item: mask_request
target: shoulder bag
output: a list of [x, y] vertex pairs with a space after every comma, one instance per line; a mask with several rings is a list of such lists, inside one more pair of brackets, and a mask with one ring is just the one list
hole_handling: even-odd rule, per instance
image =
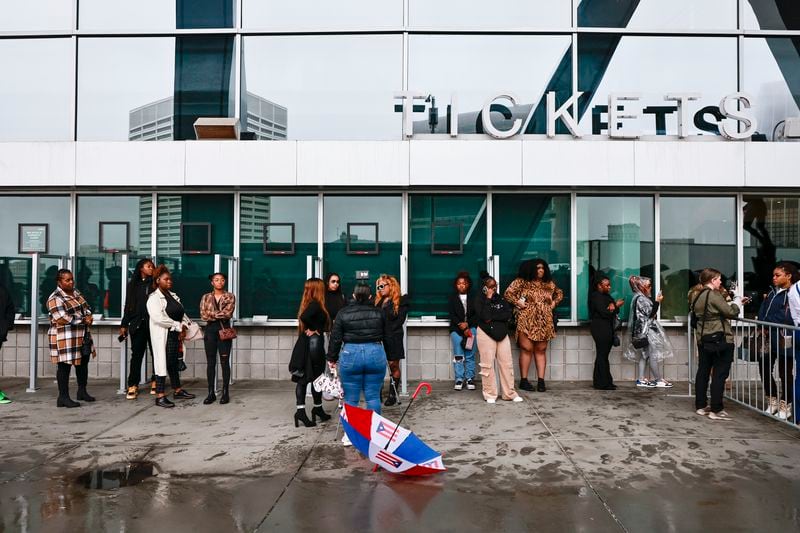
[[[636, 349], [643, 349], [650, 345], [647, 336], [647, 329], [649, 326], [645, 324], [642, 337], [632, 337], [631, 342], [632, 346]], [[631, 328], [631, 332], [636, 331], [638, 317], [636, 310], [636, 302], [641, 296], [637, 294], [631, 303], [631, 319], [633, 323]]]
[[[236, 329], [231, 326], [226, 328], [223, 320], [219, 318], [220, 324], [220, 329], [218, 333], [219, 339], [223, 341], [231, 340], [237, 338], [237, 333]], [[217, 311], [220, 311], [219, 305], [212, 292], [211, 298]]]
[[723, 315], [720, 315], [720, 320], [722, 327], [722, 331], [706, 335], [703, 334], [706, 319], [710, 296], [710, 291], [709, 289], [704, 309], [700, 337], [700, 347], [704, 352], [717, 353], [724, 351], [727, 345], [727, 341], [725, 335]]

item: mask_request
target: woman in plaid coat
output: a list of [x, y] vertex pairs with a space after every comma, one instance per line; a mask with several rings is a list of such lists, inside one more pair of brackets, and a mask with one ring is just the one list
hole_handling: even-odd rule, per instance
[[71, 408], [81, 405], [69, 397], [68, 385], [71, 366], [75, 366], [78, 388], [77, 399], [92, 402], [96, 400], [86, 392], [89, 357], [83, 357], [84, 337], [93, 319], [90, 308], [80, 292], [74, 289], [74, 277], [69, 269], [59, 269], [56, 275], [57, 287], [46, 301], [51, 326], [48, 332], [51, 361], [57, 365], [57, 380], [59, 392], [57, 406]]

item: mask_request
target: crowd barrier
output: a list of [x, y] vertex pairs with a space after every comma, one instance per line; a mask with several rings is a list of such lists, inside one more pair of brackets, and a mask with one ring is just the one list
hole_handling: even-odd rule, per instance
[[[800, 377], [797, 370], [800, 365], [800, 327], [779, 324], [750, 319], [737, 319], [731, 321], [735, 347], [730, 376], [725, 391], [726, 398], [797, 429], [799, 409], [795, 398], [800, 398]], [[694, 384], [694, 370], [697, 366], [698, 347], [694, 333], [689, 327], [689, 346], [690, 386]]]

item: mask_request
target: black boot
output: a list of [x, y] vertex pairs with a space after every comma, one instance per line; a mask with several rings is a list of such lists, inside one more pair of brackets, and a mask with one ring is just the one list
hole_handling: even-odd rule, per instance
[[213, 383], [210, 383], [208, 387], [208, 396], [203, 400], [203, 404], [208, 405], [214, 403], [216, 400], [215, 388]]
[[540, 392], [546, 392], [545, 380], [541, 378], [540, 377], [537, 381], [537, 391]]
[[222, 370], [223, 384], [222, 394], [220, 400], [220, 404], [225, 404], [229, 403], [229, 387], [231, 375], [229, 360], [229, 357], [226, 355], [220, 355], [220, 361]]
[[163, 397], [157, 397], [155, 401], [155, 405], [161, 407], [167, 408], [171, 408], [175, 407], [175, 404], [169, 400], [166, 396], [161, 396]]
[[311, 427], [316, 426], [315, 422], [309, 419], [306, 413], [305, 408], [297, 408], [294, 417], [294, 424], [297, 428], [300, 422], [306, 427]]
[[522, 390], [529, 391], [533, 391], [534, 389], [533, 385], [531, 384], [527, 378], [522, 378], [520, 379], [519, 388]]
[[224, 383], [222, 393], [220, 399], [220, 404], [228, 404], [230, 400], [229, 399], [229, 387], [226, 383], [225, 385]]
[[80, 400], [88, 402], [94, 402], [95, 398], [88, 394], [88, 393], [85, 386], [79, 386], [78, 389], [77, 396], [76, 396], [78, 400]]
[[82, 364], [75, 366], [76, 375], [78, 386], [77, 399], [89, 402], [94, 402], [95, 398], [88, 394], [86, 389], [88, 381], [88, 360], [82, 360], [81, 363]]
[[400, 381], [390, 376], [388, 396], [385, 402], [384, 401], [384, 406], [393, 406], [399, 404], [398, 397], [398, 393], [397, 389]]
[[68, 391], [70, 369], [71, 365], [67, 363], [58, 363], [57, 373], [56, 374], [59, 393], [57, 401], [57, 407], [65, 407], [70, 408], [79, 407], [80, 403], [73, 401], [69, 396], [69, 389]]
[[321, 420], [319, 421], [324, 422], [331, 419], [331, 415], [327, 414], [323, 409], [322, 405], [315, 405], [312, 409], [311, 413], [313, 422], [317, 423], [316, 422], [317, 416]]

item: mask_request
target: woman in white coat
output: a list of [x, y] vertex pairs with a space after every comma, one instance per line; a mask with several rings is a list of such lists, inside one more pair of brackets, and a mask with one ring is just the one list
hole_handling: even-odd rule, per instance
[[152, 350], [153, 350], [157, 397], [155, 402], [158, 407], [173, 408], [175, 404], [166, 397], [165, 388], [166, 377], [169, 373], [174, 399], [192, 399], [196, 396], [181, 388], [178, 357], [179, 346], [186, 336], [189, 320], [177, 295], [171, 291], [172, 284], [171, 274], [164, 264], [157, 266], [153, 276], [155, 289], [148, 298], [147, 302]]

